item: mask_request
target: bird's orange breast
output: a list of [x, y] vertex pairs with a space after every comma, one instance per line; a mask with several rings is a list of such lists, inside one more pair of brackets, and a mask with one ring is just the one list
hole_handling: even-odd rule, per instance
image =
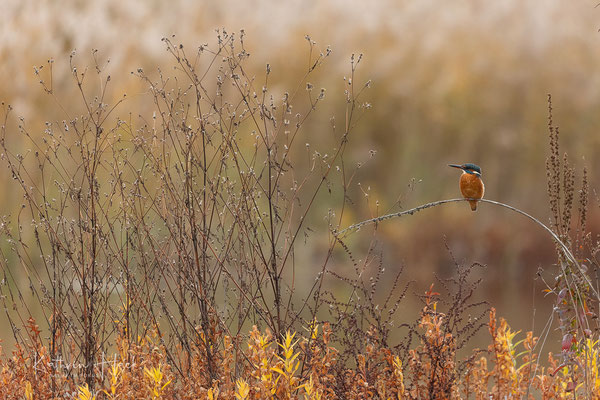
[[460, 178], [460, 188], [462, 195], [466, 198], [480, 199], [483, 198], [484, 192], [484, 185], [480, 177], [474, 174], [463, 173]]

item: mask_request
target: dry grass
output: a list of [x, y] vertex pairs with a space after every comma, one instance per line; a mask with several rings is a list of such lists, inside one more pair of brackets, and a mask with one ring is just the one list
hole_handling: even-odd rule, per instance
[[[504, 319], [497, 320], [493, 308], [489, 316], [490, 345], [487, 352], [476, 351], [461, 368], [456, 365], [456, 337], [444, 329], [448, 315], [437, 310], [437, 293], [430, 291], [425, 296], [425, 303], [416, 332], [420, 338], [415, 348], [410, 350], [408, 360], [403, 362], [393, 348], [382, 346], [373, 330], [369, 330], [363, 352], [357, 354], [357, 364], [354, 368], [340, 367], [339, 350], [331, 345], [332, 330], [329, 323], [313, 324], [305, 336], [287, 332], [281, 342], [276, 341], [268, 328], [263, 334], [255, 326], [243, 344], [238, 338], [224, 337], [212, 366], [208, 364], [202, 347], [191, 346], [190, 355], [195, 362], [186, 375], [177, 374], [168, 363], [169, 356], [157, 335], [141, 337], [132, 343], [127, 337], [119, 336], [116, 352], [96, 364], [96, 390], [90, 391], [87, 385], [73, 378], [80, 366], [61, 363], [51, 358], [47, 348], [40, 344], [39, 329], [32, 321], [28, 327], [32, 340], [31, 344], [2, 359], [0, 395], [6, 399], [34, 399], [75, 398], [80, 400], [97, 399], [315, 399], [478, 399], [531, 398], [556, 399], [569, 398], [576, 395], [591, 399], [599, 399], [600, 377], [597, 366], [599, 346], [588, 338], [573, 361], [577, 366], [573, 372], [550, 355], [547, 369], [537, 366], [536, 340], [530, 332], [523, 335], [512, 331]], [[207, 381], [205, 371], [210, 368], [215, 368], [215, 378]]]
[[[600, 53], [597, 49], [598, 8], [587, 2], [539, 4], [538, 0], [509, 0], [497, 5], [472, 0], [444, 8], [434, 1], [412, 2], [385, 1], [367, 5], [360, 1], [330, 2], [308, 6], [299, 0], [275, 5], [258, 2], [243, 5], [231, 0], [193, 4], [179, 0], [168, 3], [107, 0], [99, 4], [68, 0], [40, 3], [33, 1], [8, 1], [5, 8], [6, 23], [0, 27], [2, 33], [0, 73], [5, 77], [0, 83], [0, 97], [15, 107], [15, 114], [25, 116], [31, 135], [40, 141], [46, 121], [63, 121], [65, 115], [37, 88], [32, 66], [42, 66], [48, 58], [55, 57], [53, 86], [60, 103], [76, 116], [83, 107], [73, 86], [67, 57], [73, 49], [79, 50], [79, 65], [94, 64], [87, 59], [91, 48], [99, 48], [98, 58], [112, 78], [105, 97], [111, 105], [126, 92], [128, 99], [118, 110], [123, 120], [143, 115], [149, 120], [155, 107], [144, 83], [128, 74], [140, 67], [152, 75], [158, 66], [168, 76], [172, 66], [159, 37], [174, 32], [188, 50], [211, 40], [216, 27], [246, 28], [248, 34], [246, 47], [252, 58], [245, 71], [251, 76], [262, 77], [266, 61], [272, 65], [271, 88], [280, 92], [294, 87], [307, 66], [304, 34], [334, 49], [327, 68], [318, 70], [311, 80], [315, 87], [327, 86], [328, 94], [318, 113], [304, 123], [305, 133], [313, 132], [312, 148], [331, 149], [330, 135], [320, 135], [332, 115], [343, 121], [344, 98], [339, 96], [351, 51], [367, 53], [362, 66], [374, 83], [367, 97], [374, 107], [356, 127], [346, 165], [364, 161], [370, 149], [378, 155], [363, 165], [348, 189], [353, 202], [346, 207], [344, 226], [383, 213], [397, 211], [409, 206], [456, 195], [456, 176], [446, 171], [445, 163], [472, 161], [484, 167], [488, 197], [531, 211], [545, 200], [544, 159], [545, 128], [544, 93], [553, 92], [562, 131], [569, 134], [561, 146], [571, 154], [570, 164], [580, 172], [584, 156], [591, 188], [599, 186], [600, 157], [596, 157], [600, 99], [598, 91]], [[402, 224], [403, 229], [380, 229], [381, 240], [395, 249], [394, 256], [422, 273], [411, 275], [424, 290], [429, 284], [432, 271], [443, 273], [449, 260], [444, 251], [427, 251], [439, 247], [443, 233], [458, 258], [493, 265], [484, 284], [499, 310], [521, 329], [531, 328], [531, 314], [515, 312], [518, 304], [531, 301], [531, 277], [539, 266], [553, 263], [552, 242], [518, 218], [505, 225], [502, 209], [480, 214], [475, 222], [458, 206], [428, 213]], [[319, 266], [312, 262], [320, 254], [327, 232], [318, 230], [307, 238], [306, 267], [318, 274]], [[17, 215], [23, 200], [18, 190], [4, 190], [0, 192], [3, 214]], [[325, 196], [315, 198], [315, 213], [308, 215], [310, 226], [319, 225], [331, 204]], [[590, 207], [588, 226], [596, 231], [600, 220], [596, 207]], [[552, 310], [540, 295], [534, 300], [540, 315]], [[6, 168], [0, 169], [0, 187], [9, 187], [11, 175]], [[357, 200], [363, 195], [357, 183], [370, 188], [370, 204]], [[510, 285], [499, 285], [506, 273], [515, 278]], [[544, 207], [536, 216], [545, 221], [551, 212]], [[466, 249], [462, 243], [478, 241], [477, 249]], [[23, 154], [28, 147], [24, 142], [16, 151]], [[98, 80], [88, 79], [88, 84], [99, 86]]]

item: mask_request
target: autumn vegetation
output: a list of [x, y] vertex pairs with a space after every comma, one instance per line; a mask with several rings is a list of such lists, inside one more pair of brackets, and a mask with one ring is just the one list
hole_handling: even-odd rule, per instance
[[[14, 351], [0, 355], [0, 399], [421, 399], [600, 398], [598, 327], [598, 240], [587, 228], [589, 185], [585, 168], [579, 181], [567, 155], [559, 152], [559, 133], [548, 96], [547, 188], [551, 218], [548, 241], [555, 241], [555, 264], [547, 267], [554, 279], [543, 290], [553, 303], [555, 318], [544, 331], [559, 329], [562, 343], [546, 343], [529, 332], [514, 331], [489, 303], [473, 299], [481, 280], [473, 274], [485, 266], [454, 261], [454, 274], [448, 278], [434, 276], [427, 292], [411, 294], [410, 274], [402, 268], [387, 268], [375, 236], [381, 222], [364, 227], [373, 231], [371, 243], [356, 243], [338, 233], [355, 221], [347, 221], [360, 165], [348, 161], [354, 129], [372, 106], [366, 97], [372, 81], [363, 78], [362, 55], [351, 55], [341, 91], [328, 91], [315, 83], [331, 52], [306, 36], [307, 63], [295, 87], [272, 86], [272, 68], [266, 62], [261, 76], [247, 73], [251, 57], [244, 44], [244, 32], [219, 31], [214, 44], [189, 50], [172, 37], [162, 39], [173, 68], [133, 72], [152, 104], [152, 113], [144, 114], [127, 107], [129, 95], [109, 100], [110, 77], [100, 55], [94, 50], [90, 66], [80, 65], [76, 52], [68, 60], [73, 85], [79, 99], [78, 107], [64, 107], [53, 83], [54, 60], [34, 70], [43, 89], [64, 118], [46, 122], [40, 133], [5, 103], [0, 144], [3, 164], [11, 174], [11, 189], [22, 194], [22, 208], [2, 220], [2, 270], [1, 300], [15, 343]], [[317, 117], [326, 96], [341, 96], [344, 107], [327, 118], [316, 138], [305, 131], [306, 121]], [[305, 243], [317, 230], [322, 233], [321, 254], [317, 261], [302, 254]], [[414, 322], [404, 318], [404, 300], [415, 295], [422, 309]], [[474, 336], [484, 335], [488, 347], [475, 348]]]

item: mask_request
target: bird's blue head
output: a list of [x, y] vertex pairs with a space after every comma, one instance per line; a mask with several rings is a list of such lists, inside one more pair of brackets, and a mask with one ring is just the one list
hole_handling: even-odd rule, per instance
[[466, 164], [459, 165], [453, 164], [449, 164], [449, 166], [456, 168], [462, 169], [465, 173], [473, 174], [479, 176], [483, 175], [482, 174], [482, 170], [478, 165], [470, 163], [466, 163]]

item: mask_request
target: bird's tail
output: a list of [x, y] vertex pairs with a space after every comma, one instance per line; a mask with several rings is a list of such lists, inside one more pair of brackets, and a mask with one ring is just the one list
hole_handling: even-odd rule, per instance
[[470, 205], [472, 211], [476, 211], [477, 209], [477, 201], [473, 200], [471, 200], [469, 201]]

